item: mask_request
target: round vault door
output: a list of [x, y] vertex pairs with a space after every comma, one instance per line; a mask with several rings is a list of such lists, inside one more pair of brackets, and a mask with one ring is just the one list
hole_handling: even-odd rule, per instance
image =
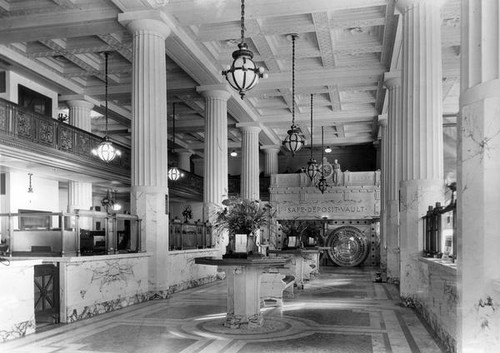
[[326, 243], [329, 258], [336, 264], [340, 266], [356, 266], [362, 263], [366, 258], [369, 251], [367, 239], [358, 228], [351, 226], [344, 226], [336, 229], [328, 236]]

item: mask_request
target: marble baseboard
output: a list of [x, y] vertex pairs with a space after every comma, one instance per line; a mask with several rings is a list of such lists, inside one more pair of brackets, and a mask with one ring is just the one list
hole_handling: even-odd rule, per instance
[[12, 326], [11, 329], [6, 329], [0, 330], [0, 342], [3, 342], [17, 338], [23, 337], [27, 335], [35, 332], [36, 325], [34, 317], [32, 320], [17, 323]]
[[199, 279], [191, 280], [179, 283], [171, 286], [166, 290], [162, 290], [150, 291], [148, 295], [149, 300], [154, 300], [165, 299], [169, 298], [173, 293], [185, 290], [196, 287], [216, 281], [224, 278], [224, 276], [220, 274], [211, 276], [205, 277]]
[[149, 296], [145, 293], [140, 293], [133, 296], [125, 298], [119, 298], [112, 300], [87, 306], [80, 310], [73, 308], [74, 309], [68, 308], [66, 315], [66, 322], [69, 323], [74, 322], [96, 316], [105, 313], [111, 312], [128, 306], [145, 302], [149, 300]]
[[428, 311], [424, 305], [417, 300], [415, 302], [415, 309], [425, 322], [430, 326], [437, 336], [442, 345], [445, 347], [447, 352], [453, 353], [457, 353], [457, 343], [456, 339], [451, 336], [440, 324], [441, 319], [440, 319], [433, 313]]

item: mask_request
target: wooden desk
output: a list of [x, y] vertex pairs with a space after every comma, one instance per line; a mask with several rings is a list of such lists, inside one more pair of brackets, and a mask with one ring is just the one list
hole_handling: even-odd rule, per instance
[[286, 260], [279, 257], [263, 257], [242, 259], [234, 258], [195, 258], [195, 264], [217, 266], [226, 273], [227, 283], [227, 314], [224, 326], [236, 329], [244, 325], [250, 328], [262, 326], [264, 321], [260, 308], [260, 296], [261, 278], [263, 271], [273, 268], [283, 267]]

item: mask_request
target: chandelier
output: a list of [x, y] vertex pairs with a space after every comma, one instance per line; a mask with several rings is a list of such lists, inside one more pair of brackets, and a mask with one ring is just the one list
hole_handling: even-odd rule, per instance
[[[328, 187], [328, 185], [325, 177], [324, 176], [324, 172], [323, 163], [322, 166], [320, 168], [321, 172], [321, 176], [316, 186], [320, 191], [323, 194], [326, 190]], [[324, 145], [323, 147], [324, 141], [324, 128], [322, 125], [322, 160], [323, 162], [324, 154]]]
[[108, 58], [109, 52], [104, 52], [105, 58], [105, 135], [102, 141], [97, 148], [92, 150], [93, 154], [98, 156], [101, 160], [107, 163], [111, 162], [116, 156], [120, 156], [121, 154], [120, 150], [118, 150], [110, 140], [108, 134]]
[[292, 44], [292, 124], [290, 130], [287, 131], [287, 135], [282, 143], [288, 150], [292, 152], [292, 157], [299, 150], [303, 147], [305, 141], [301, 131], [295, 124], [295, 41], [298, 34], [291, 34]]
[[[167, 174], [169, 179], [173, 181], [176, 181], [185, 175], [179, 170], [179, 169], [176, 164], [176, 162], [172, 162], [172, 166], [169, 169]], [[174, 153], [175, 149], [175, 102], [171, 105], [173, 106], [173, 110], [172, 114], [173, 116], [173, 120], [172, 125], [173, 123], [172, 129], [173, 141], [172, 145], [173, 145], [171, 152]]]
[[318, 165], [316, 161], [313, 157], [313, 94], [311, 94], [311, 141], [310, 148], [311, 154], [310, 159], [307, 164], [307, 166], [304, 170], [304, 172], [312, 182], [317, 175], [319, 170]]
[[253, 60], [253, 55], [252, 51], [248, 49], [248, 45], [244, 41], [244, 17], [245, 11], [244, 0], [241, 0], [241, 41], [238, 45], [238, 49], [232, 53], [233, 61], [232, 65], [222, 72], [226, 79], [233, 88], [238, 91], [242, 99], [244, 98], [246, 92], [253, 88], [257, 83], [260, 78], [267, 78], [267, 74], [264, 74], [264, 67], [257, 67]]

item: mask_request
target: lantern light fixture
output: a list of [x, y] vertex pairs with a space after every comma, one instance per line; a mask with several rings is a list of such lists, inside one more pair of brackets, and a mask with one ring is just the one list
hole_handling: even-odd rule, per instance
[[[172, 162], [172, 166], [168, 169], [168, 173], [167, 174], [169, 179], [173, 181], [176, 181], [183, 177], [184, 175], [177, 166], [176, 160], [175, 162]], [[173, 134], [172, 143], [172, 153], [174, 153], [175, 149], [175, 101], [172, 105], [173, 109], [172, 116], [173, 116], [172, 129], [172, 136]]]
[[108, 60], [109, 52], [104, 52], [105, 58], [105, 135], [102, 141], [98, 146], [98, 147], [92, 150], [92, 153], [100, 158], [104, 162], [108, 163], [115, 159], [116, 156], [120, 156], [121, 154], [120, 150], [116, 148], [109, 138], [108, 133]]
[[303, 135], [300, 129], [295, 124], [295, 41], [298, 36], [297, 34], [292, 34], [290, 35], [292, 42], [292, 124], [290, 130], [287, 131], [287, 135], [282, 143], [285, 147], [287, 149], [292, 152], [292, 156], [304, 146], [305, 140]]
[[226, 79], [233, 88], [238, 91], [242, 99], [243, 99], [247, 91], [251, 90], [257, 83], [260, 78], [267, 78], [267, 74], [264, 74], [264, 68], [260, 67], [258, 68], [252, 59], [254, 55], [252, 51], [248, 47], [244, 40], [244, 23], [245, 7], [244, 0], [241, 0], [241, 41], [238, 45], [239, 49], [233, 52], [232, 56], [234, 60], [232, 64], [227, 69], [221, 72], [226, 78]]
[[[325, 177], [324, 176], [324, 171], [323, 164], [322, 164], [320, 168], [321, 172], [321, 176], [316, 186], [320, 191], [323, 194], [326, 190], [328, 187], [328, 185]], [[323, 144], [324, 140], [324, 128], [322, 125], [322, 160], [324, 164], [324, 148]]]
[[237, 157], [238, 156], [238, 152], [237, 154], [236, 150], [233, 149], [230, 153], [230, 156], [233, 157]]
[[331, 147], [329, 146], [328, 145], [325, 149], [325, 153], [331, 153], [332, 151]]
[[114, 209], [115, 202], [111, 195], [109, 188], [106, 193], [106, 196], [101, 200], [101, 204], [105, 209], [108, 214], [109, 212], [109, 211]]
[[29, 179], [29, 184], [27, 192], [30, 194], [33, 194], [34, 192], [32, 185], [32, 177], [33, 173], [28, 173]]
[[311, 155], [306, 168], [305, 167], [304, 172], [312, 182], [314, 179], [317, 175], [319, 171], [318, 165], [316, 161], [313, 157], [313, 94], [311, 94], [311, 142], [310, 147]]
[[113, 199], [114, 203], [112, 207], [113, 211], [120, 211], [122, 207], [122, 206], [118, 201], [116, 195], [116, 190], [113, 190]]

